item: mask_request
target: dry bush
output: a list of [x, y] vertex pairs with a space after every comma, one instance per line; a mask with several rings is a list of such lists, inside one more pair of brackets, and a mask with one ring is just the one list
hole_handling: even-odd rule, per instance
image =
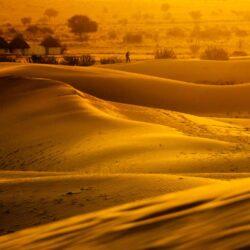
[[200, 49], [200, 45], [196, 43], [195, 44], [191, 44], [189, 47], [192, 54], [193, 55], [197, 55], [197, 53], [198, 53]]
[[123, 61], [122, 59], [114, 56], [112, 57], [101, 58], [100, 61], [101, 64], [111, 64], [122, 63]]
[[79, 58], [75, 56], [64, 56], [63, 58], [63, 62], [62, 60], [61, 64], [66, 65], [74, 66], [79, 65]]
[[15, 58], [8, 56], [1, 56], [0, 54], [0, 62], [15, 62]]
[[88, 54], [80, 56], [63, 56], [63, 61], [59, 62], [64, 65], [77, 66], [91, 66], [95, 64], [95, 58]]
[[58, 61], [56, 57], [54, 56], [43, 56], [37, 55], [33, 55], [32, 54], [31, 59], [33, 63], [46, 64], [58, 64]]
[[162, 49], [157, 49], [155, 53], [155, 59], [175, 59], [177, 58], [176, 54], [173, 49], [168, 49], [164, 48]]
[[229, 56], [227, 51], [226, 50], [222, 48], [219, 48], [211, 46], [209, 47], [201, 54], [200, 58], [204, 60], [229, 60]]
[[91, 66], [95, 64], [96, 63], [95, 58], [88, 54], [86, 54], [79, 57], [79, 66]]

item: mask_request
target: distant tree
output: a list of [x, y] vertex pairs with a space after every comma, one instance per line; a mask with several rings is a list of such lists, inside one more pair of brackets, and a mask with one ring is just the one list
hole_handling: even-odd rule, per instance
[[167, 3], [163, 3], [161, 6], [161, 10], [164, 12], [166, 12], [170, 10], [171, 6]]
[[50, 20], [52, 18], [56, 18], [58, 15], [58, 11], [52, 8], [49, 8], [45, 10], [44, 15], [47, 16]]
[[77, 35], [79, 35], [80, 40], [82, 41], [83, 39], [83, 34], [97, 32], [98, 28], [98, 24], [94, 21], [92, 21], [89, 17], [81, 15], [75, 15], [68, 20], [68, 27], [70, 28], [71, 32]]
[[32, 35], [36, 35], [41, 31], [40, 27], [39, 27], [36, 25], [31, 25], [27, 27], [25, 31], [31, 34]]
[[30, 25], [32, 20], [31, 17], [24, 17], [22, 18], [21, 19], [21, 23], [25, 26]]
[[199, 11], [193, 11], [189, 12], [189, 13], [192, 19], [196, 22], [200, 21], [202, 16], [202, 13]]

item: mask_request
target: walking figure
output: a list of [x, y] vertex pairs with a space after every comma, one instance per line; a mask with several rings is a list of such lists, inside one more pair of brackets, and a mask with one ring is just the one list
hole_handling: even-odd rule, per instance
[[130, 63], [131, 61], [130, 57], [130, 53], [131, 52], [127, 51], [126, 56], [126, 63]]

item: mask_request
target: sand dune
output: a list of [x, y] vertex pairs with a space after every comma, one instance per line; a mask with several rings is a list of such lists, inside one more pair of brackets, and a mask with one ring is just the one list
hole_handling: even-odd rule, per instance
[[[241, 84], [241, 75], [233, 85], [219, 86], [198, 83], [197, 75], [189, 79], [187, 71], [191, 70], [184, 63], [174, 62], [172, 66], [177, 70], [184, 68], [183, 79], [167, 79], [169, 75], [158, 75], [157, 68], [164, 69], [169, 62], [159, 61], [159, 65], [151, 68], [157, 71], [139, 72], [140, 64], [125, 65], [123, 69], [112, 69], [96, 67], [87, 68], [43, 65], [13, 64], [0, 64], [0, 107], [1, 111], [0, 128], [0, 215], [1, 219], [0, 234], [7, 234], [31, 227], [58, 221], [48, 225], [0, 238], [0, 249], [84, 249], [200, 249], [248, 249], [249, 245], [247, 234], [249, 219], [248, 212], [248, 180], [231, 182], [232, 179], [249, 177], [250, 147], [249, 104], [250, 85], [246, 83]], [[206, 185], [210, 187], [171, 194], [158, 198], [151, 198], [155, 196]], [[133, 203], [108, 210], [96, 211], [133, 201]], [[228, 65], [214, 63], [214, 67], [221, 67], [224, 71]], [[205, 64], [212, 69], [212, 64], [201, 62], [202, 68]], [[82, 215], [68, 220], [63, 219], [76, 215]], [[151, 197], [146, 202], [137, 200]], [[150, 62], [146, 62], [143, 67], [147, 68]], [[233, 76], [228, 73], [224, 80]], [[136, 73], [124, 72], [133, 69]], [[220, 185], [213, 188], [210, 184]], [[83, 215], [90, 212], [96, 212], [89, 215]], [[174, 76], [177, 71], [171, 70]]]
[[52, 224], [30, 229], [6, 236], [0, 238], [0, 245], [2, 250], [28, 249], [51, 249], [96, 249], [100, 250], [105, 249], [129, 249], [133, 250], [146, 249], [212, 249], [216, 250], [227, 249], [249, 249], [250, 245], [249, 232], [249, 224], [250, 222], [249, 211], [250, 200], [249, 179], [196, 189], [154, 198], [83, 216], [80, 216], [58, 222]]
[[120, 64], [104, 66], [106, 68], [110, 68], [124, 71], [161, 77], [164, 78], [182, 81], [194, 83], [199, 83], [213, 85], [228, 85], [246, 83], [250, 83], [250, 73], [249, 75], [250, 60], [242, 60], [216, 61], [194, 60], [166, 60], [152, 60], [144, 62], [140, 62], [131, 64]]
[[196, 84], [150, 76], [119, 71], [110, 69], [93, 67], [89, 68], [77, 67], [34, 65], [20, 65], [19, 67], [7, 65], [0, 72], [0, 76], [12, 75], [25, 77], [44, 78], [66, 82], [81, 91], [106, 100], [124, 103], [160, 108], [192, 114], [196, 114], [206, 116], [234, 116], [249, 117], [250, 103], [249, 104], [250, 87], [250, 83], [235, 85], [220, 86]]
[[[163, 112], [161, 120], [157, 123], [150, 122], [151, 117], [157, 118], [153, 112], [150, 116], [150, 110], [144, 111], [142, 107], [138, 107], [139, 111], [148, 114], [136, 120], [135, 115], [137, 107], [116, 104], [101, 100], [79, 91], [67, 84], [52, 80], [16, 77], [2, 77], [0, 87], [2, 95], [0, 101], [2, 109], [1, 129], [0, 134], [3, 139], [0, 143], [2, 149], [0, 160], [1, 170], [78, 171], [89, 173], [103, 172], [108, 173], [173, 173], [196, 172], [225, 172], [249, 172], [249, 157], [248, 132], [239, 127], [209, 119], [205, 120], [192, 116], [182, 116], [176, 113], [170, 113], [170, 116]], [[209, 127], [214, 128], [210, 132], [201, 124], [210, 123]], [[226, 134], [229, 139], [222, 139]], [[173, 118], [175, 126], [171, 125]], [[189, 133], [185, 127], [189, 127]], [[128, 110], [132, 110], [131, 114]]]

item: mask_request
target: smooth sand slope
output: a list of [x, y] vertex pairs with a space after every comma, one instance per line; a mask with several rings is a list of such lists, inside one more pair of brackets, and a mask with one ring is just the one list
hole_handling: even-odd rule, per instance
[[[249, 117], [250, 103], [249, 104], [250, 87], [250, 83], [238, 85], [230, 85], [222, 86], [195, 84], [139, 74], [125, 72], [109, 69], [93, 67], [89, 68], [79, 67], [55, 66], [37, 65], [22, 65], [18, 66], [9, 64], [5, 64], [1, 67], [0, 76], [13, 75], [25, 77], [30, 77], [51, 79], [69, 83], [77, 89], [84, 92], [106, 100], [131, 104], [160, 108], [205, 116], [234, 116]], [[165, 68], [164, 60], [162, 64]]]
[[95, 213], [84, 216], [79, 216], [48, 225], [30, 229], [6, 236], [0, 238], [0, 245], [2, 250], [28, 249], [26, 250], [37, 249], [51, 250], [58, 249], [77, 249], [96, 250], [129, 249], [133, 250], [146, 249], [156, 250], [165, 249], [204, 249], [213, 250], [250, 249], [250, 216], [249, 212], [250, 206], [250, 196], [249, 179], [234, 182], [201, 188], [200, 188], [150, 199]]

